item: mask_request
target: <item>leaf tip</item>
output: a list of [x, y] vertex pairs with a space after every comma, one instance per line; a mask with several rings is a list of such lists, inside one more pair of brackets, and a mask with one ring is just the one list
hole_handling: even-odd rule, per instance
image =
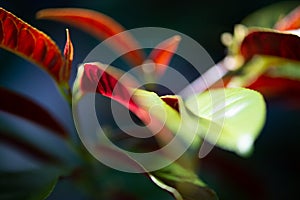
[[238, 154], [243, 155], [241, 156], [246, 156], [250, 154], [252, 152], [253, 148], [254, 138], [249, 134], [245, 135], [243, 135], [239, 138], [237, 142], [237, 146]]

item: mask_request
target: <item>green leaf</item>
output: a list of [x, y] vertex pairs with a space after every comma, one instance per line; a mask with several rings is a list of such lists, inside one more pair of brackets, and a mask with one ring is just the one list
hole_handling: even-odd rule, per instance
[[52, 191], [58, 179], [59, 171], [54, 169], [48, 168], [42, 168], [40, 169], [32, 170], [28, 171], [12, 172], [0, 172], [0, 199], [11, 200], [21, 199], [32, 200], [37, 200], [46, 199], [47, 197]]
[[180, 124], [181, 119], [179, 113], [162, 100], [156, 93], [147, 91], [145, 90], [135, 90], [133, 97], [134, 101], [142, 108], [146, 110], [149, 114], [154, 116], [160, 120], [161, 121], [166, 121], [166, 124], [170, 125], [169, 127], [174, 131], [178, 131], [178, 124]]
[[212, 200], [219, 199], [214, 191], [207, 187], [205, 185], [192, 170], [187, 169], [176, 163], [173, 163], [167, 167], [149, 174], [150, 178], [160, 187], [172, 193], [176, 200], [200, 200], [198, 199]]
[[[135, 90], [133, 97], [134, 101], [142, 108], [147, 111], [150, 116], [152, 120], [158, 119], [163, 125], [165, 127], [172, 132], [172, 134], [177, 136], [188, 146], [192, 145], [198, 147], [200, 143], [197, 134], [199, 131], [200, 127], [198, 122], [198, 118], [190, 115], [186, 109], [184, 105], [183, 101], [180, 96], [175, 96], [169, 95], [166, 97], [171, 97], [177, 99], [178, 108], [175, 108], [167, 103], [163, 99], [167, 96], [159, 97], [156, 93], [143, 90]], [[169, 131], [165, 131], [161, 136], [165, 136]], [[159, 126], [162, 124], [158, 124], [153, 123], [154, 126]], [[157, 129], [157, 127], [154, 128]]]
[[265, 120], [266, 109], [264, 100], [261, 94], [252, 90], [240, 88], [228, 88], [222, 89], [211, 90], [190, 98], [186, 102], [187, 108], [195, 115], [203, 119], [201, 126], [207, 131], [200, 133], [207, 141], [220, 147], [237, 153], [243, 155], [247, 155], [250, 151], [255, 140], [258, 136], [264, 124]]
[[266, 7], [259, 10], [251, 14], [244, 19], [241, 23], [249, 27], [251, 26], [255, 26], [267, 28], [273, 28], [274, 24], [281, 18], [283, 17], [290, 11], [298, 5], [299, 5], [299, 1], [284, 1]]

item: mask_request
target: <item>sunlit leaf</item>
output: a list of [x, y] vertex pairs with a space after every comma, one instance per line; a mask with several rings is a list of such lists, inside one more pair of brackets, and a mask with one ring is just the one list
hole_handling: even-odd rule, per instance
[[[75, 99], [79, 100], [81, 96], [88, 92], [100, 94], [118, 102], [127, 108], [139, 117], [147, 126], [150, 130], [156, 132], [155, 130], [162, 128], [156, 136], [164, 142], [167, 142], [172, 139], [174, 134], [180, 132], [182, 141], [187, 141], [189, 145], [196, 137], [195, 137], [198, 127], [197, 118], [190, 119], [190, 115], [186, 111], [181, 98], [177, 96], [167, 96], [160, 98], [156, 93], [138, 89], [137, 84], [132, 77], [121, 76], [125, 74], [124, 73], [112, 67], [98, 63], [86, 63], [80, 67], [73, 89], [74, 93]], [[175, 97], [174, 103], [179, 105], [168, 105], [168, 100]]]
[[[120, 25], [120, 24], [108, 16], [103, 14], [99, 12], [94, 11], [85, 9], [73, 8], [59, 8], [55, 9], [46, 9], [42, 10], [37, 13], [37, 19], [46, 19], [59, 21], [65, 23], [70, 24], [81, 29], [86, 32], [91, 34], [98, 39], [103, 40], [122, 32], [126, 30]], [[144, 56], [142, 52], [143, 51], [139, 51], [140, 48], [137, 41], [127, 32], [117, 36], [112, 40], [111, 45], [117, 52], [130, 52], [125, 55], [129, 62], [134, 65], [138, 65], [142, 64], [144, 60]]]
[[208, 121], [202, 121], [201, 126], [205, 127], [205, 132], [201, 133], [204, 138], [213, 144], [225, 149], [230, 150], [243, 155], [249, 153], [255, 140], [258, 136], [261, 130], [265, 120], [265, 114], [266, 110], [263, 98], [258, 92], [252, 90], [239, 88], [228, 88], [224, 89], [219, 89], [207, 91], [194, 97], [192, 97], [185, 102], [187, 107], [193, 114]]
[[118, 102], [130, 110], [142, 119], [146, 120], [147, 116], [143, 110], [133, 101], [131, 97], [133, 92], [130, 88], [137, 88], [137, 82], [131, 77], [124, 77], [121, 82], [120, 78], [125, 74], [118, 69], [99, 63], [87, 63], [80, 66], [74, 87], [75, 95], [79, 98], [86, 93], [98, 93], [102, 95], [112, 99]]
[[[153, 123], [156, 119], [163, 124], [164, 129], [160, 132], [162, 133], [155, 135], [159, 138], [161, 138], [165, 141], [170, 141], [173, 135], [175, 135], [188, 145], [190, 145], [193, 147], [198, 148], [200, 144], [200, 139], [198, 133], [200, 130], [199, 121], [202, 120], [198, 117], [193, 116], [187, 111], [183, 101], [180, 96], [174, 96], [170, 95], [159, 97], [156, 93], [143, 90], [135, 90], [133, 98], [140, 107], [147, 111], [151, 118]], [[155, 123], [152, 124], [155, 126]]]
[[218, 199], [218, 198], [215, 192], [204, 184], [193, 171], [183, 167], [175, 162], [167, 167], [151, 173], [150, 176], [151, 178], [157, 185], [173, 194], [176, 200], [200, 200], [198, 199], [213, 200]]
[[283, 17], [289, 12], [297, 6], [299, 5], [299, 1], [283, 1], [268, 6], [258, 10], [251, 14], [246, 17], [241, 23], [249, 27], [253, 26], [260, 27], [269, 28], [273, 28], [274, 24], [281, 18]]
[[[173, 137], [172, 132], [176, 133], [181, 128], [182, 130], [188, 127], [193, 128], [190, 126], [186, 125], [186, 127], [180, 127], [181, 123], [181, 119], [179, 114], [176, 110], [169, 106], [155, 93], [137, 89], [138, 85], [131, 76], [122, 76], [125, 74], [118, 69], [99, 63], [86, 63], [79, 68], [78, 75], [74, 85], [73, 92], [75, 99], [79, 100], [81, 96], [88, 92], [93, 93], [98, 93], [118, 102], [130, 110], [144, 122], [152, 131], [158, 129], [156, 128], [162, 126], [165, 128], [160, 132], [162, 133], [156, 135], [162, 136], [164, 140], [168, 140]], [[184, 139], [191, 139], [188, 134]], [[185, 120], [186, 124], [191, 123], [189, 120]], [[165, 119], [168, 126], [164, 127]], [[184, 107], [179, 108], [184, 110]], [[185, 113], [181, 113], [182, 116]]]
[[172, 58], [178, 47], [181, 37], [177, 35], [176, 35], [162, 42], [155, 47], [154, 48], [151, 52], [148, 58], [149, 59], [154, 62], [155, 66], [154, 72], [155, 76], [159, 76], [163, 75], [163, 74], [170, 62]]
[[67, 131], [66, 130], [49, 112], [40, 106], [36, 103], [25, 97], [17, 94], [9, 90], [0, 87], [0, 110], [23, 118], [31, 121], [52, 131], [59, 136], [64, 138], [68, 137]]
[[286, 16], [282, 19], [277, 22], [274, 27], [276, 29], [282, 31], [288, 30], [299, 29], [300, 27], [300, 6], [299, 6]]
[[54, 188], [57, 182], [60, 172], [56, 169], [46, 168], [37, 169], [28, 171], [6, 172], [0, 171], [0, 199], [10, 200], [21, 199], [26, 199], [35, 200], [46, 199], [51, 192]]
[[[176, 151], [182, 148], [180, 142], [185, 142], [191, 145], [197, 138], [199, 124], [198, 117], [188, 114], [183, 102], [179, 96], [166, 96], [160, 97], [156, 94], [145, 90], [137, 89], [135, 83], [130, 84], [133, 80], [123, 82], [121, 77], [124, 73], [114, 68], [98, 63], [88, 63], [81, 66], [79, 71], [74, 88], [75, 94], [83, 95], [87, 92], [95, 92], [108, 97], [122, 104], [136, 114], [138, 109], [147, 113], [151, 119], [150, 124], [145, 123], [152, 132], [158, 126], [163, 125], [155, 136], [158, 140], [160, 144], [167, 144], [175, 135], [181, 139], [176, 147]], [[205, 197], [208, 199], [216, 199], [215, 193], [204, 185], [196, 175], [191, 171], [182, 167], [178, 164], [172, 164], [171, 166], [164, 169], [148, 173], [151, 178], [157, 185], [173, 194], [178, 199], [197, 199], [200, 197]], [[148, 166], [143, 166], [128, 156], [122, 153], [104, 146], [98, 146], [98, 150], [107, 154], [111, 155], [111, 161], [122, 159], [122, 161], [125, 165], [133, 167], [143, 171]], [[132, 101], [133, 109], [127, 103]], [[120, 88], [116, 88], [118, 84], [122, 84]], [[166, 154], [166, 158], [161, 159], [170, 159]], [[191, 116], [194, 120], [189, 120]], [[198, 148], [200, 144], [198, 139]], [[116, 89], [116, 94], [113, 93]], [[146, 122], [142, 117], [141, 119]]]
[[173, 125], [175, 133], [178, 129], [178, 125], [180, 125], [180, 116], [178, 112], [162, 100], [156, 93], [147, 91], [145, 90], [135, 90], [134, 94], [133, 95], [133, 99], [138, 105], [149, 113], [149, 114], [154, 116], [167, 124]]
[[28, 24], [2, 8], [0, 8], [0, 47], [19, 55], [35, 63], [45, 70], [59, 83], [64, 83], [68, 81], [65, 77], [62, 76], [61, 71], [64, 65], [65, 61], [59, 49], [52, 39], [42, 32], [33, 27]]

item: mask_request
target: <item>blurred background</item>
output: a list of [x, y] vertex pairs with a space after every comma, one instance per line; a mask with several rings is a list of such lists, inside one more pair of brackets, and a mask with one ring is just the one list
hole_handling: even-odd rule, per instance
[[[269, 0], [233, 0], [221, 1], [211, 0], [206, 2], [187, 0], [164, 1], [160, 0], [145, 1], [135, 0], [84, 1], [80, 0], [65, 1], [57, 0], [47, 1], [31, 0], [23, 1], [12, 0], [8, 1], [1, 1], [0, 6], [13, 13], [25, 21], [43, 31], [54, 39], [62, 50], [65, 42], [65, 27], [70, 28], [71, 36], [75, 50], [74, 60], [73, 79], [76, 73], [77, 64], [81, 63], [86, 56], [99, 42], [85, 33], [75, 28], [55, 22], [35, 19], [35, 13], [42, 8], [72, 7], [87, 8], [97, 10], [113, 18], [128, 29], [140, 27], [162, 27], [176, 30], [190, 36], [202, 45], [216, 62], [220, 61], [226, 54], [226, 50], [220, 41], [220, 35], [224, 32], [232, 32], [234, 25], [238, 23], [249, 14], [258, 9], [279, 1]], [[300, 174], [299, 144], [300, 134], [300, 110], [281, 103], [269, 101], [268, 106], [267, 122], [261, 135], [256, 142], [254, 153], [248, 158], [241, 158], [234, 154], [216, 148], [205, 158], [201, 162], [199, 172], [200, 177], [211, 187], [215, 190], [221, 199], [296, 199], [299, 195], [298, 189]], [[1, 49], [0, 54], [1, 65], [0, 70], [0, 85], [21, 93], [32, 98], [48, 109], [70, 129], [72, 129], [72, 118], [67, 105], [58, 93], [49, 77], [43, 72], [25, 60]], [[62, 197], [70, 199], [86, 199], [75, 191], [71, 185], [59, 185], [58, 185], [49, 199], [58, 199]], [[1, 168], [17, 169], [10, 160], [18, 157], [4, 148], [0, 141]], [[155, 187], [150, 185], [148, 193]], [[115, 172], [122, 177], [124, 174]], [[130, 176], [125, 174], [124, 178]], [[163, 199], [171, 196], [167, 195]], [[156, 188], [155, 192], [160, 191]]]

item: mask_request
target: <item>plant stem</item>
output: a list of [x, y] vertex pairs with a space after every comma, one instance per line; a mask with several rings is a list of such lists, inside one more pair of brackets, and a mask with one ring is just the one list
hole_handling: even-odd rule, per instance
[[228, 70], [225, 66], [225, 63], [223, 59], [222, 61], [221, 61], [210, 68], [202, 75], [187, 86], [182, 90], [180, 91], [179, 95], [182, 96], [183, 99], [185, 99], [191, 95], [201, 93], [210, 87], [219, 80], [225, 75], [227, 74]]

